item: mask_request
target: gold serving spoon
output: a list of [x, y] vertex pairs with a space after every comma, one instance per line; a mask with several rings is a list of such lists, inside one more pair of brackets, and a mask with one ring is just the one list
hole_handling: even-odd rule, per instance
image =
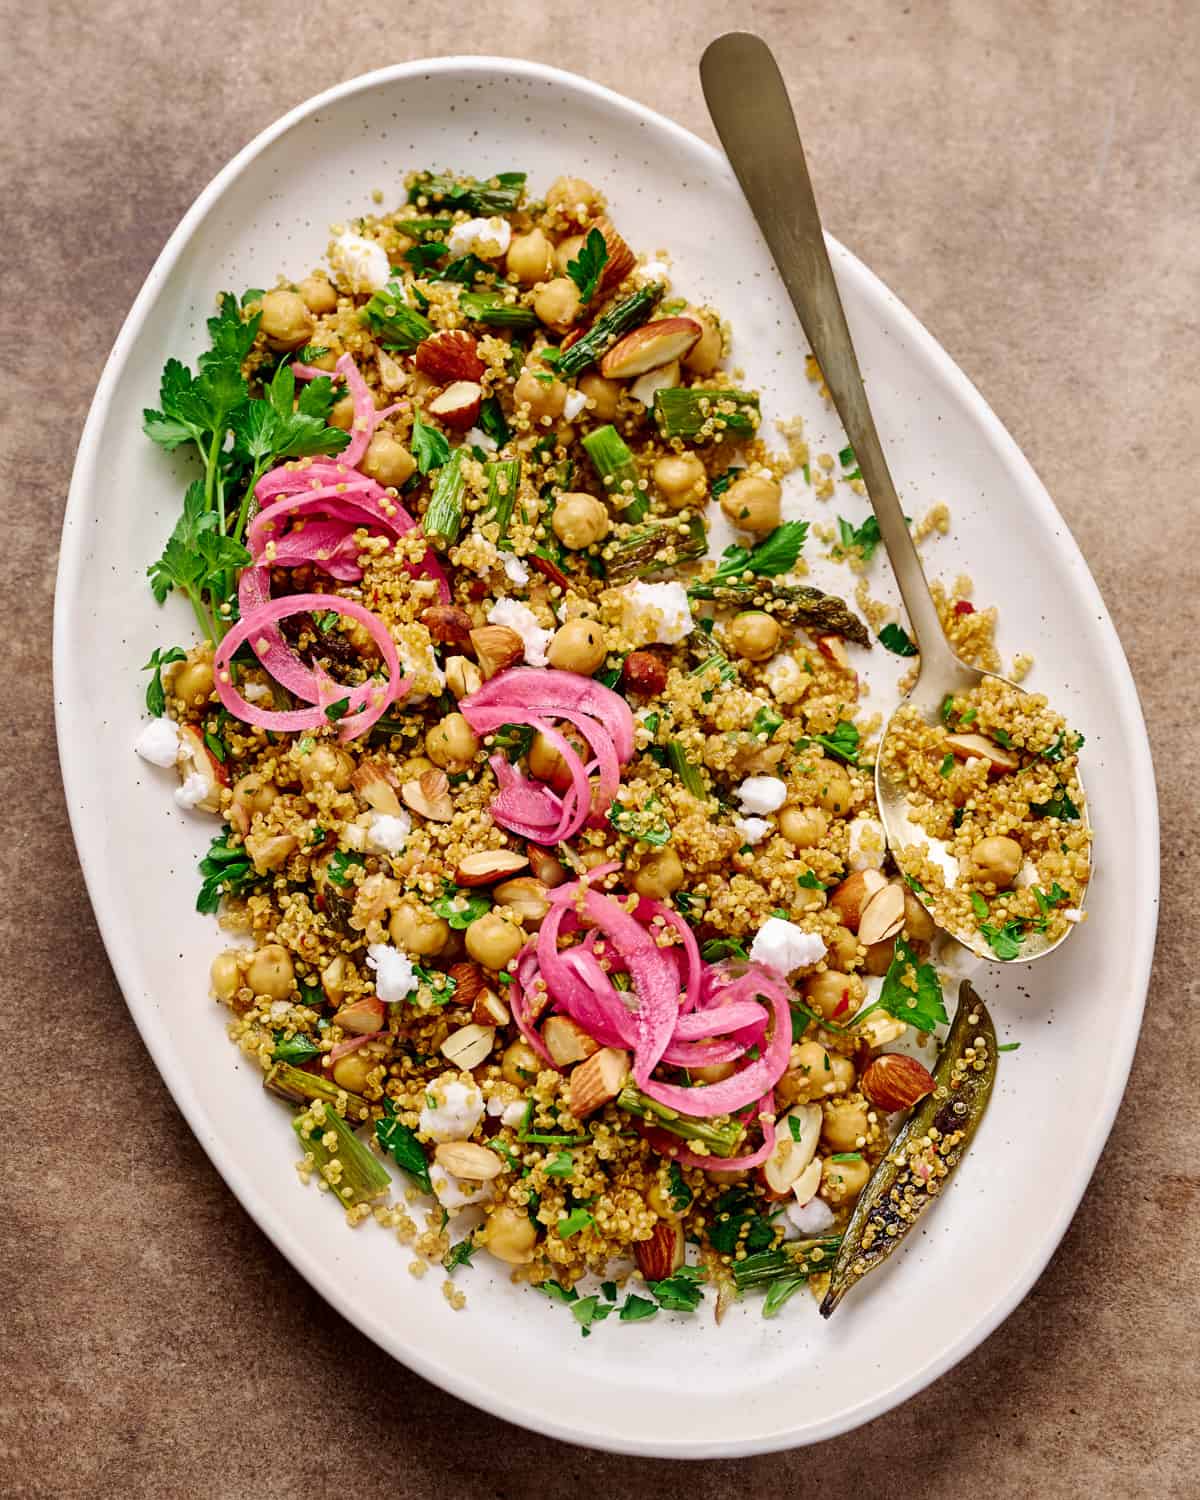
[[[854, 452], [920, 653], [918, 678], [906, 701], [931, 724], [938, 724], [946, 696], [966, 693], [990, 675], [959, 660], [946, 638], [880, 444], [832, 268], [796, 122], [780, 70], [768, 46], [756, 35], [733, 32], [716, 39], [705, 51], [700, 67], [703, 90], [714, 125], [798, 315]], [[876, 768], [876, 796], [889, 846], [895, 851], [921, 842], [951, 876], [958, 866], [944, 845], [911, 821], [905, 785], [883, 771], [883, 741]], [[1034, 930], [1024, 934], [1018, 960], [1029, 961], [1051, 952], [1075, 929], [1071, 926], [1053, 943]], [[981, 958], [997, 957], [978, 930], [952, 934]], [[1085, 798], [1079, 815], [1088, 828]]]

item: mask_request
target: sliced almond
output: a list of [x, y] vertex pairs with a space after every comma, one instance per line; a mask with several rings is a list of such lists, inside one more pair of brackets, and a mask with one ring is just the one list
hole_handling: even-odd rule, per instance
[[471, 630], [470, 639], [481, 671], [485, 680], [489, 679], [499, 672], [517, 664], [524, 659], [524, 642], [518, 633], [506, 626], [488, 625]]
[[792, 1192], [796, 1202], [802, 1206], [810, 1201], [818, 1191], [822, 1175], [822, 1161], [815, 1157], [792, 1184]]
[[554, 1015], [548, 1018], [542, 1029], [542, 1037], [553, 1061], [560, 1069], [585, 1060], [598, 1051], [598, 1043], [570, 1017]]
[[520, 876], [495, 885], [493, 895], [497, 903], [511, 908], [527, 928], [537, 927], [549, 911], [548, 890], [543, 882], [531, 876]]
[[947, 735], [945, 743], [957, 759], [964, 760], [979, 758], [985, 760], [989, 767], [989, 774], [996, 775], [1018, 769], [1021, 761], [1017, 755], [1003, 748], [982, 734], [972, 733], [954, 733]]
[[[781, 1197], [791, 1191], [792, 1185], [813, 1159], [820, 1137], [823, 1116], [820, 1107], [814, 1104], [801, 1104], [789, 1111], [777, 1124], [775, 1146], [762, 1167], [762, 1175], [769, 1188]], [[794, 1119], [796, 1123], [794, 1134], [791, 1123]]]
[[870, 899], [888, 884], [886, 877], [877, 869], [869, 868], [853, 873], [840, 883], [829, 895], [829, 905], [839, 916], [843, 924], [853, 932], [858, 932], [863, 910]]
[[530, 843], [527, 847], [527, 853], [532, 874], [544, 887], [553, 888], [565, 883], [569, 877], [569, 873], [561, 861], [553, 854], [541, 846]]
[[494, 849], [474, 852], [465, 856], [459, 863], [455, 872], [455, 882], [461, 886], [481, 886], [511, 877], [527, 867], [527, 856], [508, 849]]
[[493, 1027], [471, 1023], [451, 1033], [442, 1043], [439, 1050], [446, 1059], [464, 1071], [469, 1071], [484, 1062], [491, 1052], [495, 1041], [495, 1031]]
[[453, 804], [449, 794], [449, 781], [444, 771], [433, 769], [423, 773], [419, 779], [405, 782], [401, 789], [401, 796], [405, 804], [420, 815], [432, 821], [449, 822], [453, 816]]
[[444, 669], [447, 687], [456, 699], [460, 701], [474, 693], [482, 686], [483, 678], [479, 667], [465, 656], [460, 655], [447, 658]]
[[682, 1226], [679, 1222], [659, 1219], [649, 1239], [636, 1242], [634, 1246], [635, 1261], [640, 1272], [647, 1282], [656, 1282], [664, 1280], [680, 1268], [684, 1260], [685, 1244]]
[[483, 393], [482, 388], [476, 381], [453, 381], [428, 403], [427, 411], [445, 425], [455, 429], [467, 429], [474, 424], [480, 413]]
[[435, 1148], [434, 1157], [436, 1163], [453, 1176], [471, 1181], [489, 1181], [498, 1176], [504, 1169], [503, 1159], [495, 1152], [481, 1145], [467, 1141], [440, 1142]]
[[351, 778], [351, 785], [361, 798], [375, 811], [392, 816], [400, 814], [402, 810], [396, 791], [396, 782], [390, 770], [383, 762], [376, 760], [366, 760], [359, 763]]
[[653, 321], [631, 331], [610, 348], [600, 362], [600, 374], [609, 379], [630, 379], [685, 357], [704, 332], [699, 323], [690, 318], [672, 317]]
[[819, 653], [843, 669], [850, 669], [850, 661], [843, 639], [837, 635], [823, 634], [814, 637]]
[[496, 992], [484, 986], [476, 995], [472, 1012], [472, 1021], [485, 1026], [498, 1027], [508, 1025], [512, 1017], [509, 1008]]
[[668, 364], [647, 372], [636, 380], [630, 388], [631, 393], [635, 399], [648, 408], [653, 406], [656, 392], [662, 389], [673, 389], [681, 383], [681, 371], [679, 361], [675, 360]]
[[274, 834], [251, 834], [245, 839], [245, 847], [253, 862], [257, 874], [264, 874], [283, 865], [300, 844], [294, 835]]
[[363, 996], [338, 1009], [333, 1018], [334, 1022], [344, 1030], [356, 1035], [371, 1035], [383, 1028], [386, 1017], [386, 1010], [383, 1002], [375, 996]]
[[578, 1120], [582, 1120], [618, 1096], [628, 1074], [629, 1058], [627, 1053], [619, 1049], [602, 1048], [572, 1070], [568, 1087], [568, 1103], [571, 1114]]
[[863, 907], [857, 935], [860, 943], [869, 948], [899, 933], [903, 924], [905, 910], [903, 888], [899, 883], [887, 885], [872, 896]]

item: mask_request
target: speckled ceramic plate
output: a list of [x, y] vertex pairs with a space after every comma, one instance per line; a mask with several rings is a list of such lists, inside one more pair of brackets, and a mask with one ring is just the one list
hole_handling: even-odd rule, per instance
[[[382, 1349], [462, 1398], [537, 1431], [612, 1450], [681, 1457], [743, 1454], [817, 1441], [869, 1420], [921, 1388], [974, 1348], [1025, 1295], [1058, 1243], [1083, 1193], [1119, 1103], [1136, 1040], [1153, 945], [1158, 877], [1155, 793], [1148, 747], [1131, 677], [1102, 601], [1072, 538], [1029, 465], [964, 375], [877, 279], [840, 246], [833, 258], [895, 476], [915, 514], [942, 499], [953, 507], [953, 530], [926, 550], [931, 572], [974, 574], [978, 599], [1002, 605], [1001, 646], [1036, 655], [1031, 686], [1048, 691], [1088, 739], [1083, 763], [1101, 852], [1085, 929], [1037, 968], [987, 968], [980, 981], [1005, 1037], [1023, 1045], [1003, 1058], [996, 1097], [960, 1178], [908, 1248], [851, 1295], [828, 1325], [802, 1297], [769, 1323], [752, 1300], [716, 1327], [711, 1314], [602, 1326], [585, 1342], [566, 1311], [488, 1271], [484, 1255], [463, 1278], [469, 1309], [452, 1312], [434, 1274], [421, 1283], [407, 1273], [408, 1254], [373, 1225], [351, 1234], [326, 1198], [298, 1186], [286, 1111], [227, 1042], [222, 1014], [207, 995], [208, 964], [220, 941], [212, 920], [195, 914], [196, 866], [213, 826], [174, 807], [165, 778], [133, 757], [144, 679], [138, 669], [155, 645], [190, 637], [185, 607], [155, 608], [144, 573], [177, 515], [186, 470], [142, 438], [140, 409], [153, 404], [164, 359], [195, 354], [217, 290], [270, 283], [281, 268], [300, 276], [323, 255], [329, 224], [368, 209], [373, 188], [396, 200], [405, 170], [431, 164], [487, 173], [519, 166], [541, 187], [565, 170], [601, 184], [623, 232], [638, 250], [670, 249], [680, 291], [718, 303], [736, 328], [735, 360], [762, 391], [768, 416], [804, 415], [816, 450], [840, 447], [839, 433], [803, 372], [804, 341], [726, 162], [680, 127], [582, 79], [529, 63], [468, 57], [397, 66], [348, 83], [296, 109], [243, 150], [204, 191], [167, 244], [134, 305], [105, 369], [79, 449], [65, 526], [58, 586], [55, 647], [60, 753], [79, 853], [108, 952], [141, 1033], [185, 1117], [236, 1195], [297, 1269]], [[877, 649], [861, 662], [881, 709], [889, 702], [895, 667]], [[846, 494], [839, 508], [861, 519], [865, 502]], [[792, 514], [806, 507], [799, 487], [788, 499]], [[871, 582], [885, 588], [882, 558]]]

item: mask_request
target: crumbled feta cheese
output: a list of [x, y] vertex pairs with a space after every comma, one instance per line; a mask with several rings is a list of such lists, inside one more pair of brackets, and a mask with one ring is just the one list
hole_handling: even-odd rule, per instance
[[271, 1002], [269, 1009], [270, 1018], [274, 1021], [281, 1021], [289, 1012], [291, 1008], [291, 1002], [285, 999], [277, 1000]]
[[403, 850], [412, 829], [412, 821], [408, 813], [401, 811], [397, 816], [375, 812], [372, 816], [368, 836], [368, 842], [375, 851], [395, 856]]
[[565, 421], [572, 422], [583, 413], [587, 405], [587, 398], [584, 393], [576, 389], [572, 389], [567, 392], [564, 402], [562, 415]]
[[792, 655], [781, 652], [769, 659], [762, 669], [764, 678], [775, 697], [781, 703], [788, 703], [799, 697], [809, 678]]
[[201, 773], [193, 772], [187, 776], [183, 782], [174, 792], [174, 800], [179, 807], [186, 810], [193, 809], [206, 798], [210, 789], [208, 780]]
[[428, 1091], [432, 1103], [427, 1100], [419, 1119], [419, 1131], [438, 1141], [468, 1139], [483, 1116], [485, 1107], [479, 1088], [466, 1085], [452, 1073], [437, 1080]]
[[816, 1235], [822, 1233], [834, 1223], [835, 1217], [826, 1202], [815, 1196], [804, 1204], [792, 1203], [785, 1211], [785, 1216], [802, 1235]]
[[540, 626], [533, 612], [527, 605], [515, 600], [505, 598], [497, 601], [487, 615], [489, 622], [512, 629], [523, 641], [525, 652], [525, 662], [532, 666], [545, 666], [547, 662], [547, 651], [553, 632]]
[[803, 931], [793, 923], [783, 918], [769, 917], [753, 940], [749, 956], [752, 962], [760, 962], [786, 976], [799, 969], [812, 966], [825, 958], [826, 946], [824, 940], [816, 934]]
[[496, 440], [491, 436], [478, 427], [472, 427], [466, 432], [464, 440], [467, 446], [474, 446], [490, 453], [496, 452], [498, 447]]
[[780, 778], [769, 776], [754, 776], [746, 779], [737, 790], [742, 813], [760, 815], [776, 812], [786, 801], [786, 785]]
[[670, 267], [662, 261], [653, 260], [640, 267], [641, 274], [648, 279], [667, 283], [670, 278]]
[[886, 836], [882, 823], [877, 819], [860, 814], [850, 822], [848, 832], [849, 836], [848, 857], [849, 867], [854, 871], [881, 867], [886, 853]]
[[677, 582], [649, 584], [639, 581], [628, 585], [621, 591], [622, 627], [633, 643], [639, 646], [654, 643], [675, 644], [684, 639], [695, 627], [685, 587]]
[[529, 583], [530, 573], [528, 568], [522, 559], [510, 553], [504, 553], [503, 558], [503, 569], [509, 581], [519, 587], [523, 587]]
[[389, 257], [383, 245], [348, 229], [337, 236], [329, 255], [330, 262], [338, 276], [353, 292], [376, 291], [388, 284], [390, 270]]
[[142, 728], [134, 744], [135, 751], [143, 760], [160, 767], [171, 767], [176, 763], [179, 747], [179, 737], [177, 725], [169, 718], [165, 716], [154, 718]]
[[518, 1100], [507, 1105], [501, 1115], [501, 1124], [505, 1126], [516, 1127], [521, 1124], [525, 1116], [527, 1106], [524, 1101]]
[[756, 817], [743, 818], [734, 816], [733, 825], [745, 844], [757, 845], [766, 837], [770, 830], [770, 824], [764, 819]]
[[505, 218], [498, 217], [471, 219], [453, 226], [448, 236], [447, 241], [451, 258], [456, 259], [473, 253], [485, 258], [495, 259], [507, 252], [511, 238], [511, 226]]
[[493, 1195], [492, 1184], [488, 1182], [474, 1182], [459, 1178], [448, 1172], [436, 1161], [430, 1168], [430, 1181], [438, 1202], [448, 1213], [453, 1214], [465, 1208], [490, 1201]]
[[1085, 914], [1083, 910], [1075, 908], [1065, 908], [1062, 912], [1064, 919], [1071, 923], [1078, 923], [1084, 920]]
[[661, 389], [671, 389], [679, 384], [680, 372], [678, 361], [673, 361], [671, 364], [646, 372], [636, 380], [630, 388], [633, 396], [647, 408], [653, 406], [656, 392]]
[[1013, 883], [1014, 888], [1019, 889], [1029, 888], [1040, 884], [1039, 873], [1036, 864], [1026, 858]]
[[400, 1002], [419, 987], [419, 981], [410, 957], [391, 945], [379, 943], [368, 947], [367, 964], [376, 974], [376, 991], [380, 999], [386, 1003]]
[[246, 682], [242, 688], [243, 695], [249, 702], [256, 703], [268, 702], [273, 700], [272, 690], [268, 684], [256, 682]]

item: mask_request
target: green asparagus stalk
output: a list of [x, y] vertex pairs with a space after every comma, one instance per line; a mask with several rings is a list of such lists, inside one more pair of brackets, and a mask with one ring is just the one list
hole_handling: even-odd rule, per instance
[[685, 562], [698, 560], [706, 555], [708, 546], [707, 528], [700, 517], [692, 517], [685, 524], [678, 521], [649, 521], [626, 536], [606, 546], [603, 552], [607, 577], [614, 581], [635, 577], [642, 577]]
[[739, 1291], [784, 1281], [791, 1278], [804, 1279], [823, 1270], [827, 1271], [831, 1268], [841, 1243], [840, 1235], [792, 1242], [778, 1249], [751, 1255], [733, 1264], [733, 1274]]
[[735, 1120], [718, 1123], [712, 1120], [689, 1117], [651, 1099], [635, 1087], [628, 1085], [617, 1095], [616, 1106], [669, 1134], [703, 1146], [708, 1154], [727, 1157], [734, 1155], [743, 1134], [742, 1126]]
[[[348, 1206], [373, 1201], [386, 1193], [391, 1185], [391, 1178], [385, 1167], [355, 1135], [352, 1127], [332, 1108], [318, 1102], [294, 1116], [292, 1125], [306, 1153], [312, 1156], [314, 1164], [339, 1200]], [[336, 1138], [331, 1142], [326, 1139], [331, 1133]]]
[[454, 449], [446, 463], [439, 469], [422, 525], [425, 535], [432, 546], [441, 551], [446, 551], [456, 540], [462, 525], [464, 484], [461, 468], [468, 451], [465, 445]]
[[396, 227], [401, 233], [416, 238], [431, 235], [441, 238], [453, 227], [454, 220], [451, 215], [432, 217], [420, 217], [398, 221]]
[[695, 797], [705, 799], [709, 796], [701, 772], [690, 761], [683, 746], [679, 740], [673, 738], [668, 741], [666, 749], [669, 765], [686, 789]]
[[527, 178], [525, 172], [510, 172], [495, 174], [486, 180], [424, 171], [415, 177], [410, 188], [408, 198], [410, 203], [427, 204], [432, 207], [450, 207], [485, 217], [510, 213], [520, 205]]
[[335, 1105], [344, 1100], [346, 1110], [352, 1119], [365, 1120], [369, 1114], [369, 1107], [364, 1099], [341, 1088], [330, 1078], [310, 1073], [286, 1063], [275, 1063], [264, 1077], [264, 1088], [291, 1103], [310, 1103], [314, 1101]]
[[458, 306], [468, 318], [487, 326], [528, 329], [537, 326], [536, 316], [531, 308], [508, 300], [501, 293], [482, 291], [466, 291], [460, 293]]
[[402, 288], [398, 283], [391, 282], [373, 295], [362, 311], [363, 319], [386, 347], [406, 352], [412, 351], [433, 332], [433, 324], [418, 312], [406, 305]]
[[780, 584], [760, 578], [726, 580], [720, 583], [698, 582], [688, 585], [689, 598], [710, 601], [736, 609], [765, 608], [778, 619], [803, 626], [820, 634], [834, 634], [869, 647], [872, 641], [866, 627], [842, 599], [809, 586]]
[[741, 439], [753, 436], [760, 422], [759, 401], [757, 395], [732, 389], [674, 388], [658, 390], [655, 394], [655, 416], [661, 436], [667, 439], [677, 437], [693, 443], [702, 443], [730, 436]]
[[488, 488], [483, 520], [487, 522], [496, 522], [499, 527], [499, 541], [506, 537], [518, 492], [521, 466], [518, 460], [492, 462], [487, 465]]
[[585, 334], [560, 355], [557, 367], [562, 376], [570, 378], [578, 375], [595, 363], [615, 342], [617, 338], [646, 321], [661, 294], [661, 285], [654, 283], [635, 292], [597, 320]]
[[646, 483], [641, 477], [632, 452], [614, 427], [606, 424], [583, 437], [583, 445], [607, 493], [617, 505], [620, 519], [635, 524], [643, 519], [649, 508]]

